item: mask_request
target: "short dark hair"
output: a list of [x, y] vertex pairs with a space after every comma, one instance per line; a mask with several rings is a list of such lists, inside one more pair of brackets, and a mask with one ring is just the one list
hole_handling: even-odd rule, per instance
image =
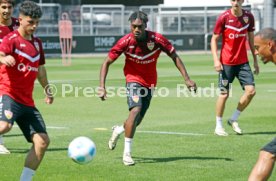
[[15, 1], [13, 0], [0, 0], [0, 4], [5, 3], [7, 3], [12, 4], [13, 8], [15, 5]]
[[137, 19], [139, 19], [143, 21], [143, 24], [144, 22], [146, 26], [147, 25], [148, 19], [147, 14], [141, 11], [137, 11], [133, 13], [132, 13], [129, 18], [130, 23], [131, 22]]
[[259, 36], [263, 39], [268, 40], [275, 40], [276, 42], [276, 30], [275, 30], [272, 28], [265, 28], [261, 30], [255, 34], [255, 36]]
[[41, 10], [40, 6], [38, 6], [35, 2], [31, 1], [23, 1], [25, 2], [21, 3], [19, 10], [19, 13], [25, 16], [28, 16], [32, 18], [41, 18], [42, 14], [42, 10]]

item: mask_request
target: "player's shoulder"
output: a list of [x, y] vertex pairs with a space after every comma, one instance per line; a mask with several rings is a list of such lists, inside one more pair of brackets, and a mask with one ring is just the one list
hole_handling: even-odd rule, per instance
[[243, 9], [243, 15], [245, 16], [249, 16], [253, 17], [253, 14], [250, 12], [252, 11], [246, 10]]
[[128, 34], [127, 34], [122, 37], [118, 40], [117, 44], [121, 45], [128, 44], [133, 38], [132, 34], [130, 33]]
[[19, 37], [18, 31], [13, 31], [11, 32], [4, 37], [4, 39], [8, 39], [9, 41], [13, 41]]
[[42, 42], [42, 41], [38, 36], [34, 35], [33, 36], [34, 41]]
[[150, 31], [146, 30], [148, 31], [146, 31], [148, 35], [148, 40], [162, 43], [163, 42], [167, 41], [167, 38], [162, 35], [161, 33]]
[[228, 9], [226, 10], [219, 15], [218, 18], [219, 19], [221, 20], [224, 19], [228, 18], [231, 13], [231, 11], [232, 10]]

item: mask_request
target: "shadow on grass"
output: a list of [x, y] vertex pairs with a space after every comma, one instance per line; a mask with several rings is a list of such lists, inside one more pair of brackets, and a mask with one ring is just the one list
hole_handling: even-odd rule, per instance
[[275, 135], [276, 133], [275, 131], [267, 131], [265, 132], [254, 132], [242, 133], [245, 135]]
[[2, 136], [7, 137], [14, 137], [23, 136], [23, 134], [5, 134]]
[[195, 156], [193, 157], [175, 157], [159, 158], [153, 158], [137, 157], [133, 157], [135, 160], [136, 161], [140, 163], [149, 163], [166, 162], [170, 162], [180, 160], [219, 160], [232, 161], [234, 160], [230, 158], [214, 157], [205, 157]]
[[[7, 148], [9, 149], [11, 153], [23, 153], [21, 154], [25, 153], [24, 154], [28, 152], [29, 150], [29, 148], [24, 149], [18, 148]], [[67, 148], [50, 148], [45, 152], [63, 151], [67, 151], [69, 149]]]

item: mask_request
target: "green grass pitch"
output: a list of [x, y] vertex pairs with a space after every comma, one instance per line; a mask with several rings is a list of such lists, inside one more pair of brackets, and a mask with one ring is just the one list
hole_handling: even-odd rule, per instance
[[[93, 92], [99, 84], [99, 69], [105, 57], [79, 58], [73, 58], [71, 66], [62, 66], [61, 59], [48, 59], [46, 65], [50, 82], [57, 87], [57, 92], [53, 106], [44, 104], [44, 96], [42, 88], [36, 82], [34, 96], [36, 105], [41, 112], [48, 127], [48, 132], [51, 139], [51, 143], [42, 163], [32, 180], [37, 181], [137, 181], [242, 181], [246, 180], [258, 156], [259, 149], [274, 138], [276, 131], [275, 126], [276, 114], [274, 110], [276, 99], [276, 68], [272, 64], [264, 66], [260, 63], [260, 75], [255, 76], [256, 88], [257, 93], [250, 105], [240, 116], [239, 123], [244, 132], [242, 136], [235, 135], [230, 127], [226, 125], [226, 121], [235, 109], [241, 95], [242, 91], [237, 80], [234, 81], [232, 95], [227, 102], [224, 119], [225, 130], [231, 134], [227, 137], [218, 137], [213, 134], [215, 126], [215, 109], [216, 95], [212, 96], [209, 89], [212, 85], [217, 86], [217, 74], [214, 70], [212, 56], [208, 54], [184, 54], [180, 56], [185, 63], [190, 76], [198, 85], [200, 94], [194, 95], [187, 93], [177, 96], [177, 85], [185, 83], [171, 60], [166, 56], [161, 56], [158, 65], [158, 73], [159, 77], [157, 87], [161, 96], [155, 96], [142, 124], [138, 127], [135, 135], [132, 154], [137, 165], [130, 167], [124, 166], [122, 162], [123, 144], [123, 135], [120, 139], [116, 149], [112, 151], [108, 150], [107, 143], [111, 133], [111, 127], [116, 124], [122, 124], [128, 113], [125, 97], [117, 96], [111, 96], [103, 103]], [[19, 179], [23, 166], [26, 153], [31, 145], [26, 142], [19, 128], [15, 126], [4, 138], [7, 146], [13, 154], [7, 155], [0, 155], [0, 181], [14, 181]], [[97, 153], [92, 162], [86, 165], [78, 165], [67, 157], [67, 148], [70, 141], [77, 136], [86, 136], [91, 138], [97, 146]], [[123, 70], [124, 61], [123, 56], [110, 66], [106, 87], [112, 87], [117, 90], [125, 85]], [[165, 90], [171, 93], [167, 96], [162, 96]], [[271, 180], [276, 180], [276, 175], [272, 173]]]

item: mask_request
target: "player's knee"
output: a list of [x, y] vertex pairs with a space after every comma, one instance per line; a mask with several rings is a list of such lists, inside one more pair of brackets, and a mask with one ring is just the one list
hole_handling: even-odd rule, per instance
[[43, 136], [42, 147], [46, 149], [47, 149], [50, 143], [50, 139], [46, 133], [44, 137]]
[[227, 99], [229, 97], [229, 93], [227, 92], [220, 92], [222, 93], [218, 96], [223, 99]]
[[137, 115], [139, 115], [141, 111], [141, 107], [135, 107], [131, 109], [130, 114], [132, 114], [132, 116], [137, 117]]
[[254, 97], [256, 95], [256, 91], [253, 87], [252, 89], [248, 89], [246, 92], [247, 96], [250, 97]]
[[11, 130], [12, 126], [12, 124], [4, 121], [0, 121], [0, 134], [2, 134], [6, 133]]
[[50, 143], [50, 140], [47, 134], [43, 133], [41, 134], [35, 134], [33, 137], [33, 142], [35, 146], [42, 150], [46, 150]]

